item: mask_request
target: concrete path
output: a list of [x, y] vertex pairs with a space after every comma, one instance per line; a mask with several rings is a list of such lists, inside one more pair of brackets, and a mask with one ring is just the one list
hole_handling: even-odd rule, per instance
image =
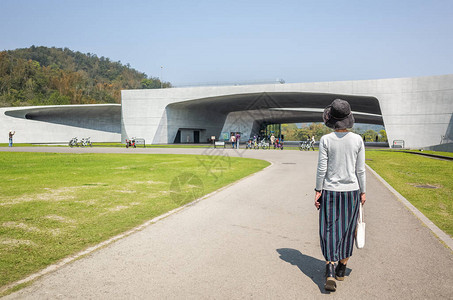
[[318, 213], [313, 204], [317, 152], [281, 151], [249, 151], [189, 149], [105, 149], [33, 148], [32, 151], [87, 152], [214, 154], [260, 158], [273, 162], [272, 166], [162, 220], [39, 279], [30, 286], [6, 297], [6, 299], [53, 299], [58, 298], [93, 299], [313, 299], [328, 297], [338, 299], [453, 299], [453, 255], [401, 202], [370, 173], [367, 174], [368, 190], [365, 208], [365, 220], [367, 224], [367, 243], [365, 249], [355, 250], [348, 266], [348, 276], [344, 282], [338, 282], [338, 290], [328, 296], [323, 288], [325, 263], [319, 247], [318, 226]]

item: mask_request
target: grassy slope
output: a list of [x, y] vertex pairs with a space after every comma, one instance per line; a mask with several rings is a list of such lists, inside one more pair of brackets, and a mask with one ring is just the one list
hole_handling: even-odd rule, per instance
[[[452, 237], [453, 234], [453, 162], [449, 161], [444, 161], [412, 154], [400, 152], [378, 151], [366, 151], [367, 163], [372, 168], [400, 193], [440, 228]], [[439, 187], [436, 189], [418, 188], [416, 185], [429, 185]]]
[[265, 161], [238, 158], [182, 155], [146, 155], [15, 153], [0, 153], [1, 170], [0, 219], [0, 286], [19, 279], [67, 256], [140, 224], [150, 219], [259, 170], [268, 165]]

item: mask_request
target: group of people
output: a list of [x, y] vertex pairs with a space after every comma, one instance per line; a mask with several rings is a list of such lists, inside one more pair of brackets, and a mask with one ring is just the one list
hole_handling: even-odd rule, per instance
[[230, 140], [233, 149], [239, 149], [240, 138], [241, 136], [239, 132], [235, 132], [237, 133], [231, 133]]
[[[272, 147], [275, 149], [283, 149], [283, 145], [284, 139], [283, 135], [280, 137], [276, 137], [273, 133], [270, 137], [269, 135], [266, 141], [270, 141], [270, 147]], [[260, 141], [260, 136], [254, 135], [253, 138], [248, 139], [246, 143], [246, 148], [257, 148]], [[238, 149], [239, 147], [240, 134], [238, 133], [232, 133], [230, 137], [230, 141], [233, 149]], [[310, 139], [309, 137], [306, 142], [300, 142], [303, 143], [307, 143], [308, 146], [309, 144], [309, 149], [315, 150], [314, 146], [315, 142], [315, 138], [313, 135]]]
[[[279, 137], [275, 137], [274, 133], [270, 136], [268, 136], [268, 139], [263, 138], [264, 141], [270, 141], [270, 143], [269, 147], [273, 147], [275, 149], [283, 149], [283, 136]], [[252, 139], [251, 137], [246, 143], [246, 148], [257, 148], [259, 145], [260, 141], [262, 141], [260, 136], [254, 135]], [[240, 136], [237, 132], [236, 134], [231, 134], [230, 141], [232, 145], [232, 148], [235, 149], [239, 148], [239, 140]]]
[[270, 147], [273, 147], [274, 149], [278, 148], [283, 149], [284, 136], [282, 134], [280, 137], [276, 137], [274, 134], [270, 134], [272, 135], [268, 136], [268, 140], [270, 141]]
[[276, 137], [273, 135], [272, 134], [270, 138], [271, 142], [271, 147], [273, 147], [275, 149], [279, 149], [283, 150], [283, 136], [279, 137]]

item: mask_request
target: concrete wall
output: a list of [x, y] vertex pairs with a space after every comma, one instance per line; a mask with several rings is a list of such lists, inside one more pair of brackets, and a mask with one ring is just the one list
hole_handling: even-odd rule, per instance
[[406, 148], [420, 148], [439, 144], [446, 141], [442, 138], [447, 134], [448, 128], [452, 126], [453, 100], [453, 75], [445, 75], [443, 76], [376, 80], [360, 81], [355, 84], [354, 92], [364, 94], [372, 94], [379, 100], [390, 146], [394, 140], [403, 140]]
[[[233, 125], [232, 120], [242, 113], [236, 113], [233, 106], [227, 113], [224, 106], [221, 113], [212, 110], [212, 105], [218, 98], [228, 95], [237, 96], [258, 93], [312, 93], [314, 98], [318, 94], [332, 94], [332, 101], [336, 95], [373, 97], [378, 98], [390, 145], [394, 140], [404, 140], [406, 148], [416, 148], [436, 145], [442, 142], [448, 142], [448, 128], [452, 127], [453, 99], [453, 75], [424, 77], [371, 80], [285, 84], [180, 88], [153, 90], [132, 90], [122, 91], [122, 139], [132, 136], [140, 136], [157, 143], [172, 143], [178, 128], [194, 128], [205, 129], [208, 136], [212, 135], [219, 136], [220, 132], [229, 128]], [[212, 111], [193, 112], [188, 109], [177, 112], [171, 110], [171, 104], [186, 103], [197, 99], [210, 99]], [[251, 130], [254, 121], [250, 118], [249, 124], [244, 126]], [[244, 122], [251, 114], [242, 114], [241, 120]], [[361, 111], [352, 106], [352, 110]], [[325, 103], [320, 104], [320, 108], [325, 106]]]
[[73, 105], [51, 106], [18, 107], [0, 108], [0, 143], [8, 143], [8, 133], [10, 129], [16, 132], [13, 138], [14, 143], [68, 143], [71, 138], [76, 137], [80, 138], [91, 137], [91, 142], [119, 142], [121, 138], [121, 106], [117, 104], [108, 104], [104, 105]]
[[[383, 119], [390, 145], [395, 140], [403, 140], [406, 148], [418, 148], [453, 143], [453, 75], [424, 77], [353, 81], [232, 86], [180, 88], [145, 90], [122, 90], [122, 104], [49, 106], [0, 108], [0, 142], [8, 143], [8, 130], [16, 130], [14, 141], [18, 143], [66, 143], [73, 137], [90, 137], [95, 142], [119, 142], [131, 137], [144, 138], [147, 143], [173, 143], [179, 129], [181, 132], [181, 141], [186, 143], [188, 134], [193, 143], [193, 131], [200, 131], [200, 142], [204, 142], [211, 136], [219, 137], [221, 132], [240, 131], [244, 133], [243, 138], [255, 131], [259, 121], [269, 121], [267, 116], [275, 122], [285, 122], [298, 119], [295, 113], [289, 118], [289, 111], [276, 113], [270, 109], [323, 108], [337, 97], [342, 97], [351, 102], [353, 111], [363, 114], [359, 117], [373, 124], [379, 124]], [[303, 114], [303, 121], [320, 121], [320, 112]]]
[[[183, 107], [176, 107], [169, 105], [166, 110], [167, 114], [167, 139], [169, 143], [173, 143], [178, 129], [185, 129], [181, 136], [181, 142], [185, 143], [187, 140], [187, 135], [190, 135], [190, 143], [194, 142], [193, 131], [200, 131], [200, 143], [207, 143], [207, 138], [213, 136], [211, 135], [217, 136], [221, 129], [225, 119], [225, 115], [203, 109], [188, 110]], [[157, 139], [155, 143], [158, 143]]]

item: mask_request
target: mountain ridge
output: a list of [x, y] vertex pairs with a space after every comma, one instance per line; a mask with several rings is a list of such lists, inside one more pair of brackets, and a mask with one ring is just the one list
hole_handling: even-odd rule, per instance
[[108, 103], [121, 103], [121, 89], [135, 89], [171, 87], [169, 82], [161, 82], [159, 78], [149, 77], [144, 73], [131, 68], [129, 64], [123, 65], [120, 61], [116, 62], [103, 56], [99, 57], [95, 54], [89, 53], [83, 53], [65, 48], [38, 46], [11, 50], [0, 51], [0, 106], [19, 106]]

